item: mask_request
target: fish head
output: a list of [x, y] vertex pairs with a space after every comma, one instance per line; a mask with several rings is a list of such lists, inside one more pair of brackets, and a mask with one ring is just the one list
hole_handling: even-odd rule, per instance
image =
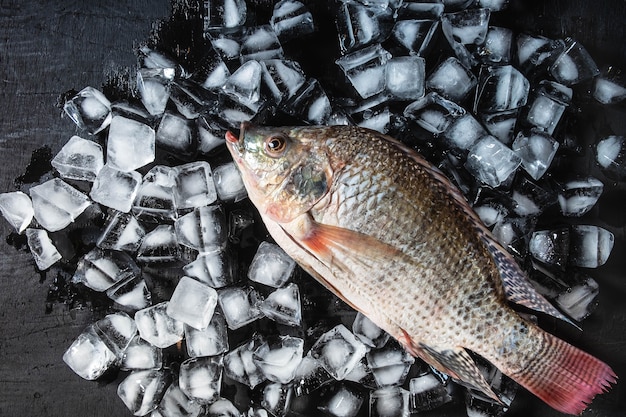
[[289, 127], [258, 127], [243, 121], [238, 137], [229, 131], [226, 135], [226, 144], [240, 172], [250, 199], [261, 212], [278, 223], [287, 223], [309, 210], [327, 194], [331, 183], [332, 170], [324, 142], [318, 136], [307, 134], [307, 128]]

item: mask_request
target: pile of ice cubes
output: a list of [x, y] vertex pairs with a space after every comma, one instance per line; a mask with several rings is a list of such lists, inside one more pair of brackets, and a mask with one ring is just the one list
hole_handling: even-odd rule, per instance
[[[79, 376], [92, 381], [111, 369], [126, 371], [117, 392], [132, 414], [140, 416], [260, 416], [309, 415], [390, 417], [405, 416], [464, 401], [453, 381], [408, 354], [380, 328], [313, 283], [278, 246], [270, 242], [249, 202], [236, 166], [224, 155], [224, 133], [245, 121], [270, 124], [355, 124], [389, 134], [421, 151], [456, 183], [495, 237], [525, 265], [535, 286], [571, 318], [580, 321], [592, 313], [599, 287], [589, 271], [606, 263], [615, 241], [612, 232], [583, 221], [601, 196], [605, 182], [626, 180], [626, 140], [623, 132], [598, 138], [593, 151], [599, 174], [576, 175], [562, 168], [571, 156], [585, 156], [566, 124], [576, 117], [576, 103], [592, 97], [600, 107], [626, 100], [626, 83], [614, 69], [601, 71], [582, 45], [572, 38], [552, 39], [489, 24], [491, 17], [507, 7], [508, 0], [446, 1], [341, 0], [324, 5], [285, 0], [276, 2], [267, 21], [258, 20], [263, 13], [249, 15], [245, 0], [204, 1], [201, 13], [181, 13], [172, 18], [201, 22], [205, 39], [201, 47], [190, 40], [201, 60], [172, 59], [177, 53], [158, 43], [138, 50], [137, 88], [120, 100], [88, 86], [65, 102], [65, 111], [79, 130], [53, 158], [54, 177], [27, 189], [0, 194], [0, 211], [18, 233], [25, 234], [38, 268], [71, 270], [71, 286], [106, 295], [111, 301], [105, 315], [83, 331], [62, 358]], [[332, 15], [339, 56], [315, 64], [344, 76], [316, 78], [304, 72], [306, 49], [329, 34], [320, 34], [315, 12]], [[499, 405], [469, 390], [465, 398], [468, 415], [502, 415], [514, 397], [515, 385], [487, 363], [481, 369], [504, 403]]]

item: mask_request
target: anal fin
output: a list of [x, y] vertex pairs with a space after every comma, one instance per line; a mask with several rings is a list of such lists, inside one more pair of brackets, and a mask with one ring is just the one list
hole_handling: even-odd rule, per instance
[[472, 358], [463, 347], [435, 347], [419, 342], [413, 341], [409, 335], [402, 329], [402, 335], [399, 340], [411, 354], [419, 357], [434, 367], [439, 371], [444, 373], [461, 383], [473, 389], [480, 391], [497, 402], [503, 404], [484, 377]]

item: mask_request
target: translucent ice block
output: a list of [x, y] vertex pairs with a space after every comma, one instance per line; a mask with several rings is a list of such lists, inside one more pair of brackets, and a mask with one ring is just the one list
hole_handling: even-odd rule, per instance
[[220, 206], [206, 206], [196, 208], [191, 212], [177, 219], [174, 225], [177, 237], [180, 244], [194, 249], [201, 253], [205, 253], [217, 250], [225, 247], [227, 239], [227, 231], [226, 220], [223, 211]]
[[177, 382], [173, 382], [166, 390], [158, 406], [158, 410], [162, 417], [199, 417], [203, 410], [202, 405], [188, 397], [182, 390]]
[[299, 290], [297, 284], [291, 283], [283, 288], [277, 289], [268, 295], [265, 299], [259, 306], [260, 311], [267, 317], [279, 323], [294, 326], [299, 326], [302, 321], [301, 303]]
[[258, 337], [254, 337], [237, 348], [232, 350], [223, 357], [224, 369], [224, 374], [234, 380], [253, 388], [267, 379], [260, 370], [253, 359], [253, 353], [263, 342], [262, 338]]
[[142, 179], [140, 174], [135, 171], [126, 172], [118, 170], [106, 164], [100, 171], [94, 182], [90, 195], [93, 200], [103, 205], [128, 214], [131, 209], [139, 188]]
[[265, 241], [260, 244], [248, 270], [248, 276], [250, 280], [257, 282], [276, 288], [283, 286], [287, 282], [295, 267], [295, 261], [290, 257], [277, 245]]
[[96, 331], [94, 325], [91, 325], [82, 332], [63, 355], [64, 362], [77, 374], [83, 378], [89, 380], [94, 380], [101, 376], [116, 360], [115, 353], [110, 350], [102, 340]]
[[0, 193], [0, 211], [5, 218], [15, 229], [18, 233], [22, 233], [30, 224], [34, 215], [34, 212], [32, 202], [28, 195], [20, 191], [13, 192]]
[[42, 229], [27, 228], [25, 232], [27, 239], [27, 243], [37, 266], [42, 271], [47, 269], [62, 258], [56, 247], [49, 237], [48, 233]]
[[72, 136], [55, 157], [51, 161], [52, 166], [56, 169], [63, 178], [88, 181], [94, 181], [96, 176], [104, 164], [102, 147], [95, 142], [75, 136]]
[[391, 58], [391, 54], [379, 44], [377, 44], [355, 51], [340, 58], [335, 62], [343, 71], [351, 84], [360, 96], [365, 99], [373, 96], [381, 92], [385, 89], [386, 72], [385, 67], [386, 62]]
[[277, 2], [274, 6], [270, 23], [280, 40], [285, 41], [304, 36], [313, 32], [315, 28], [312, 14], [304, 4], [295, 0], [282, 0]]
[[63, 229], [75, 220], [90, 204], [89, 198], [84, 194], [57, 177], [39, 185], [32, 187], [29, 191], [32, 201], [35, 218], [42, 227], [52, 232]]
[[120, 363], [120, 368], [123, 370], [153, 370], [160, 369], [162, 365], [162, 350], [151, 344], [143, 339], [137, 334], [130, 342], [123, 353]]
[[115, 284], [123, 280], [129, 279], [140, 275], [140, 270], [128, 253], [118, 251], [98, 248], [94, 248], [80, 259], [72, 280], [75, 283], [81, 283], [96, 291], [105, 291]]
[[223, 366], [221, 357], [205, 357], [201, 358], [190, 358], [181, 363], [180, 368], [179, 381], [179, 385], [181, 389], [188, 397], [201, 404], [213, 403], [219, 398], [221, 381]]
[[253, 353], [253, 361], [262, 373], [268, 380], [284, 384], [291, 382], [294, 378], [296, 370], [302, 360], [304, 340], [296, 337], [287, 336], [271, 337], [260, 345]]
[[212, 203], [217, 199], [217, 195], [213, 181], [211, 167], [207, 162], [200, 161], [185, 164], [175, 167], [176, 180], [176, 186], [175, 191], [177, 207], [181, 209], [191, 208], [204, 206]]
[[139, 416], [147, 415], [152, 411], [156, 409], [163, 394], [167, 386], [168, 379], [164, 371], [154, 370], [140, 370], [129, 374], [119, 385], [117, 391], [118, 395], [127, 407], [134, 415]]
[[229, 328], [234, 330], [244, 326], [262, 317], [262, 314], [258, 307], [260, 302], [262, 301], [260, 296], [256, 290], [252, 287], [229, 287], [221, 289], [218, 293], [218, 301]]
[[343, 325], [338, 325], [321, 336], [312, 347], [310, 353], [313, 358], [319, 360], [322, 365], [335, 379], [340, 380], [344, 378], [356, 365], [363, 357], [367, 350], [366, 346], [361, 342]]
[[241, 200], [247, 196], [247, 192], [238, 169], [234, 163], [228, 163], [217, 167], [213, 171], [213, 176], [217, 194], [220, 200], [225, 201], [232, 201], [236, 202]]
[[523, 167], [530, 175], [533, 179], [537, 180], [542, 177], [549, 168], [559, 147], [559, 143], [549, 135], [533, 129], [528, 135], [521, 133], [516, 137], [512, 145], [513, 151], [521, 158]]
[[205, 329], [209, 324], [217, 304], [217, 293], [214, 289], [191, 278], [185, 276], [180, 279], [168, 304], [167, 310], [167, 314], [171, 317], [197, 329]]
[[92, 87], [86, 87], [69, 100], [64, 105], [64, 110], [79, 128], [85, 129], [90, 133], [95, 134], [101, 131], [107, 127], [111, 121], [111, 102], [98, 90]]
[[153, 129], [146, 124], [121, 116], [115, 116], [112, 120], [108, 135], [107, 146], [107, 165], [118, 170], [126, 172], [135, 170], [155, 160], [155, 133]]
[[234, 283], [234, 266], [232, 260], [232, 254], [228, 251], [220, 249], [215, 251], [210, 252], [199, 255], [194, 261], [188, 264], [183, 267], [185, 274], [198, 280], [214, 288], [221, 288]]
[[166, 312], [167, 310], [168, 302], [163, 302], [141, 310], [135, 313], [135, 319], [140, 336], [147, 341], [158, 347], [163, 348], [170, 346], [182, 340], [184, 332], [183, 323], [170, 317]]
[[521, 163], [521, 158], [510, 149], [492, 136], [485, 136], [479, 140], [470, 148], [467, 161], [465, 165], [469, 172], [482, 182], [494, 187], [498, 186], [503, 182], [508, 179]]
[[201, 330], [185, 325], [185, 335], [187, 352], [190, 357], [195, 357], [214, 356], [219, 355], [228, 351], [229, 345], [226, 322], [222, 313], [217, 310], [213, 315], [207, 327]]

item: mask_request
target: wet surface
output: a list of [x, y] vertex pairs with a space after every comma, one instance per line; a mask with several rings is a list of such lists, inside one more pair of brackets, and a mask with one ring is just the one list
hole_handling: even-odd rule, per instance
[[[44, 5], [39, 2], [14, 0], [0, 3], [0, 100], [3, 110], [0, 114], [0, 191], [14, 191], [39, 181], [49, 170], [49, 160], [76, 131], [72, 122], [63, 115], [58, 103], [63, 92], [105, 84], [105, 92], [112, 97], [123, 93], [129, 82], [129, 73], [136, 62], [134, 48], [145, 41], [160, 42], [182, 61], [195, 62], [193, 44], [199, 34], [197, 26], [182, 26], [170, 21], [154, 23], [171, 15], [169, 1], [126, 1], [94, 5], [64, 0]], [[61, 274], [39, 275], [22, 237], [15, 235], [5, 221], [0, 221], [0, 235], [4, 237], [0, 246], [0, 382], [0, 415], [61, 416], [73, 415], [104, 416], [126, 416], [130, 414], [116, 394], [119, 374], [107, 374], [97, 382], [87, 382], [75, 375], [61, 360], [62, 354], [84, 327], [98, 318], [103, 308], [97, 299], [86, 305], [68, 285], [68, 277]], [[624, 202], [626, 187], [602, 176], [594, 167], [587, 164], [572, 168], [597, 175], [605, 182], [606, 191], [597, 206], [583, 220], [606, 228], [615, 234], [616, 241], [612, 256], [606, 265], [589, 273], [600, 283], [599, 307], [583, 324], [583, 333], [548, 320], [543, 326], [609, 363], [620, 377], [626, 375], [626, 260], [622, 255], [626, 249], [626, 234]], [[583, 43], [601, 66], [613, 64], [626, 69], [625, 19], [626, 5], [623, 1], [592, 2], [565, 0], [511, 1], [511, 9], [500, 16], [494, 23], [555, 37], [571, 36]], [[582, 120], [577, 128], [587, 145], [605, 134], [625, 134], [624, 106], [614, 106]], [[620, 417], [626, 408], [626, 385], [623, 380], [609, 394], [598, 397], [584, 416]], [[555, 416], [559, 415], [521, 389], [507, 416]], [[335, 43], [328, 43], [331, 52], [317, 48], [302, 65], [309, 73], [320, 78], [329, 77], [313, 63], [337, 53]], [[450, 416], [465, 415], [461, 407], [451, 406], [423, 415]], [[263, 15], [263, 7], [252, 7], [250, 12]]]

